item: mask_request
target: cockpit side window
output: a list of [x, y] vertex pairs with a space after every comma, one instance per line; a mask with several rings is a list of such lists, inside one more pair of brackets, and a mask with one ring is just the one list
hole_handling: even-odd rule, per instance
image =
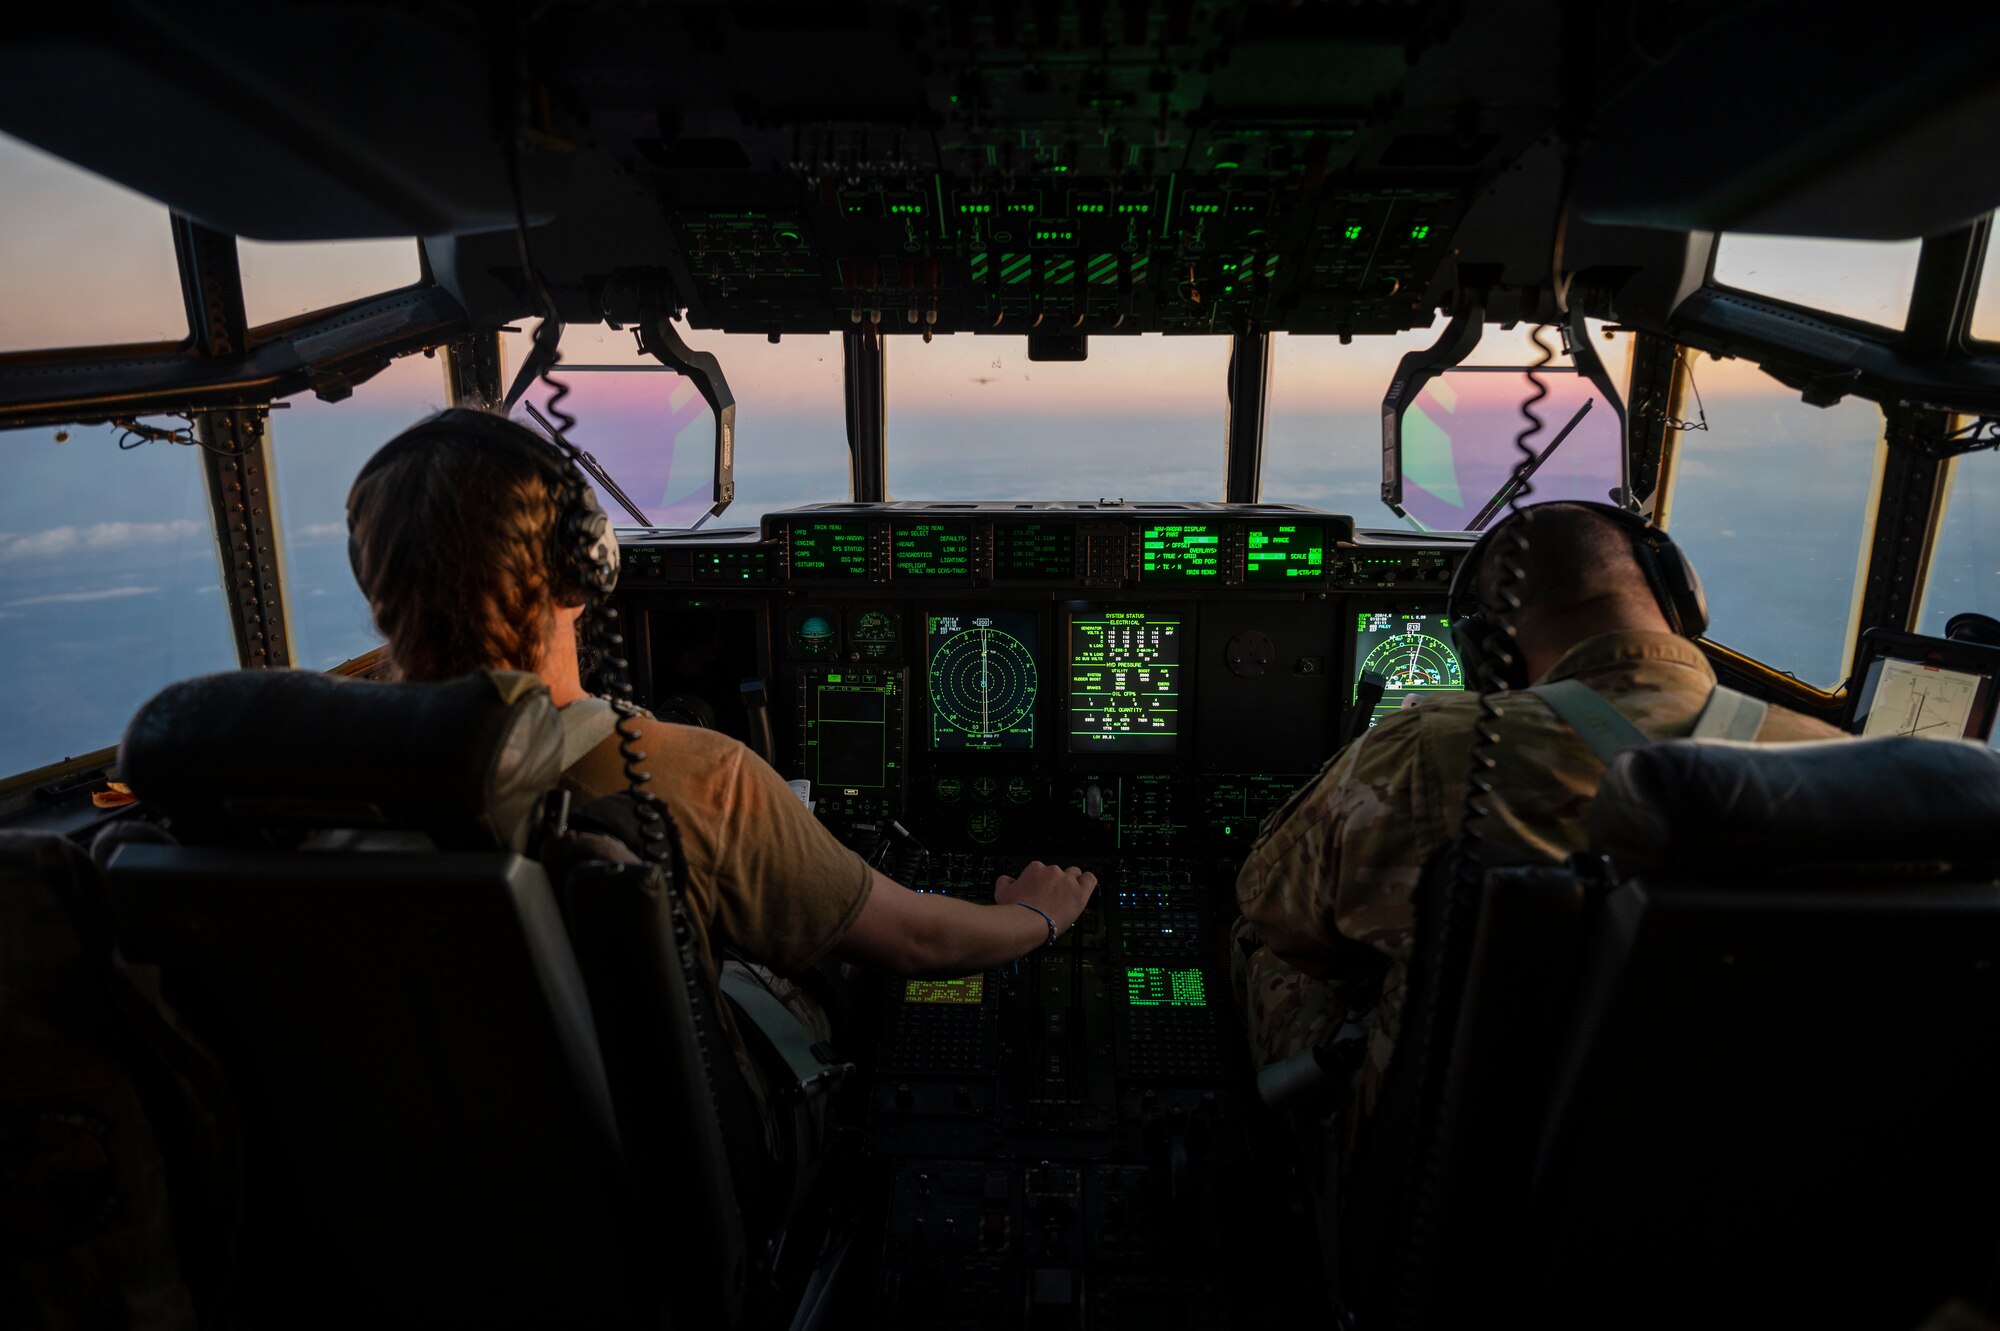
[[1831, 688], [1845, 677], [1852, 618], [1882, 453], [1883, 417], [1876, 404], [1852, 397], [1826, 408], [1815, 407], [1747, 362], [1711, 360], [1686, 351], [1708, 428], [1681, 432], [1672, 464], [1667, 524], [1703, 575], [1711, 610], [1710, 638], [1817, 686]]
[[415, 284], [423, 277], [418, 242], [411, 238], [366, 241], [265, 243], [240, 238], [237, 245], [247, 320], [252, 328]]
[[0, 659], [8, 663], [8, 686], [0, 692], [0, 775], [25, 772], [115, 744], [137, 705], [170, 680], [236, 667], [236, 650], [222, 591], [217, 549], [196, 447], [164, 442], [139, 442], [114, 425], [30, 428], [0, 432], [9, 482], [0, 488]]
[[168, 210], [164, 206], [5, 135], [0, 135], [0, 352], [115, 344], [184, 341], [189, 335]]
[[1091, 338], [1085, 362], [1030, 362], [1025, 337], [955, 334], [925, 344], [917, 337], [886, 338], [889, 490], [895, 499], [950, 500], [973, 496], [986, 500], [1125, 498], [1132, 501], [1219, 500], [1223, 495], [1230, 337], [1222, 336], [1107, 335]]
[[2000, 456], [1988, 451], [1963, 455], [1952, 462], [1945, 493], [1945, 508], [1926, 580], [1919, 632], [1941, 636], [1951, 615], [1970, 611], [2000, 618]]
[[1734, 234], [1725, 234], [1718, 239], [1712, 271], [1713, 280], [1720, 285], [1894, 330], [1905, 327], [1922, 241], [1877, 242]]
[[[1977, 340], [2000, 343], [2000, 246], [1990, 234], [1980, 283], [1976, 294], [1971, 322], [1971, 335]], [[2000, 215], [1996, 215], [1994, 222], [2000, 225]]]
[[270, 415], [271, 458], [276, 475], [286, 569], [286, 593], [295, 665], [308, 669], [328, 669], [380, 645], [367, 604], [351, 573], [346, 551], [346, 495], [363, 463], [396, 433], [447, 404], [442, 359], [415, 355], [400, 359], [358, 387], [352, 396], [340, 402], [324, 403], [308, 392], [289, 399]]

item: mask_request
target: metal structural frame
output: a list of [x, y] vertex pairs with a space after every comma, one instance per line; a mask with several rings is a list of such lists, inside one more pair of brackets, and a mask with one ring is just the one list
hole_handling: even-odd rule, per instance
[[[283, 588], [282, 544], [267, 430], [267, 404], [201, 411], [191, 415], [220, 556], [223, 589], [241, 666], [248, 668], [281, 668], [291, 665], [293, 656]], [[176, 213], [172, 221], [177, 260], [196, 348], [205, 358], [231, 358], [243, 354], [249, 341], [236, 239]]]
[[1239, 332], [1232, 337], [1232, 349], [1226, 377], [1227, 403], [1224, 500], [1230, 503], [1255, 503], [1260, 500], [1272, 353], [1270, 332]]
[[875, 322], [866, 322], [842, 331], [847, 435], [850, 452], [850, 495], [856, 502], [886, 502], [888, 494], [886, 429], [886, 342]]
[[[1863, 583], [1858, 597], [1849, 659], [1850, 675], [1858, 662], [1860, 634], [1872, 626], [1908, 631], [1916, 627], [1932, 556], [1943, 517], [1952, 453], [1953, 413], [1938, 407], [1907, 401], [1884, 403], [1886, 448]], [[1966, 344], [1991, 222], [1983, 218], [1966, 228], [1924, 241], [1900, 344], [1914, 355], [1931, 358], [1954, 354]]]
[[1629, 486], [1640, 511], [1659, 525], [1665, 525], [1672, 472], [1680, 432], [1672, 423], [1680, 419], [1687, 390], [1687, 374], [1681, 350], [1671, 338], [1639, 330], [1634, 335], [1628, 390], [1627, 437]]
[[449, 404], [453, 406], [490, 406], [499, 402], [505, 388], [500, 334], [496, 329], [468, 333], [446, 344], [443, 349], [444, 366]]

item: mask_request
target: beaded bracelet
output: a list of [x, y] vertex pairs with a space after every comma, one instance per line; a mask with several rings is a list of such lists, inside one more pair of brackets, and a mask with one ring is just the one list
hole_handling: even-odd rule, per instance
[[1048, 928], [1048, 937], [1044, 946], [1054, 945], [1059, 936], [1059, 930], [1052, 918], [1044, 911], [1030, 903], [1017, 901], [1013, 904], [1030, 910], [1042, 917]]

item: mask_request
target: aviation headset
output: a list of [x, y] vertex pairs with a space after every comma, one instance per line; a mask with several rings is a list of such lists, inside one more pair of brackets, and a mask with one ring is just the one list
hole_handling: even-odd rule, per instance
[[[557, 487], [559, 514], [552, 532], [549, 558], [559, 594], [582, 601], [610, 593], [616, 585], [620, 552], [610, 523], [567, 451], [542, 439], [518, 423], [490, 412], [471, 408], [451, 408], [439, 412], [405, 430], [380, 449], [360, 470], [355, 485], [394, 458], [443, 437], [469, 435], [533, 464]], [[348, 554], [357, 581], [361, 580], [361, 552], [350, 508]]]
[[[1702, 583], [1694, 567], [1670, 536], [1638, 515], [1606, 503], [1562, 500], [1550, 502], [1586, 509], [1610, 520], [1629, 536], [1632, 552], [1671, 630], [1691, 640], [1705, 631], [1709, 619]], [[1448, 592], [1447, 609], [1454, 643], [1468, 681], [1483, 680], [1490, 662], [1485, 641], [1501, 628], [1495, 613], [1481, 602], [1479, 592], [1480, 569], [1500, 535], [1536, 506], [1511, 514], [1488, 530], [1459, 565]], [[1509, 661], [1490, 660], [1495, 679], [1509, 689], [1527, 688], [1526, 660], [1516, 652]]]

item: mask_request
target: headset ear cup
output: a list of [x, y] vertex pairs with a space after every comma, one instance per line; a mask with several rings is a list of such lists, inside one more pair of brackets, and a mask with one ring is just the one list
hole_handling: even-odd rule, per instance
[[588, 486], [578, 489], [580, 511], [576, 517], [576, 556], [581, 563], [577, 571], [579, 585], [599, 595], [607, 595], [615, 589], [619, 567], [619, 550], [612, 525]]
[[1668, 541], [1663, 561], [1665, 575], [1680, 623], [1680, 632], [1689, 639], [1700, 637], [1708, 628], [1709, 614], [1703, 583], [1697, 571], [1679, 546]]

